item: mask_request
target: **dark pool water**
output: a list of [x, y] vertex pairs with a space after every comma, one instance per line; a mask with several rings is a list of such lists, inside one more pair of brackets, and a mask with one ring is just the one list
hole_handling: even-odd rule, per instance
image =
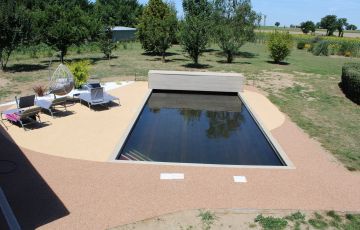
[[245, 106], [236, 94], [224, 94], [164, 91], [153, 91], [119, 154], [117, 159], [126, 160], [136, 160], [162, 162], [195, 163], [208, 164], [241, 165], [251, 165], [280, 166], [284, 165], [277, 153], [262, 132]]

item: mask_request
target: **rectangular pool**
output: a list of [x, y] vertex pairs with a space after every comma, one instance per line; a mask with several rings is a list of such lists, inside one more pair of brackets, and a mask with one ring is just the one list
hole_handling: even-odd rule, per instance
[[231, 165], [276, 166], [285, 166], [284, 162], [274, 147], [261, 129], [237, 94], [179, 91], [165, 91], [153, 90], [117, 157], [118, 160], [150, 161], [159, 162], [186, 163]]

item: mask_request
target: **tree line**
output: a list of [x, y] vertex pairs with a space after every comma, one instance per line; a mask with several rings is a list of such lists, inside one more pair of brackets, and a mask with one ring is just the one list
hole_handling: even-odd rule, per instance
[[143, 13], [139, 20], [138, 31], [138, 36], [143, 48], [148, 52], [163, 56], [162, 59], [165, 63], [166, 50], [174, 43], [179, 42], [183, 49], [196, 66], [199, 64], [199, 58], [203, 52], [205, 52], [210, 42], [216, 42], [222, 50], [227, 62], [231, 63], [242, 45], [248, 41], [252, 41], [255, 37], [254, 29], [261, 24], [261, 16], [255, 12], [252, 8], [250, 0], [183, 0], [184, 18], [178, 21], [176, 17], [176, 9], [172, 5], [160, 0], [150, 0], [148, 4], [144, 7]]
[[339, 18], [335, 15], [327, 15], [321, 19], [321, 21], [315, 24], [313, 21], [306, 21], [301, 23], [299, 27], [302, 31], [303, 33], [307, 34], [311, 32], [313, 33], [318, 29], [326, 29], [326, 36], [333, 36], [336, 30], [337, 32], [338, 30], [338, 36], [342, 38], [344, 34], [344, 30], [357, 30], [357, 26], [353, 24], [348, 23], [348, 19], [344, 18]]
[[97, 0], [94, 3], [87, 0], [3, 0], [0, 3], [0, 68], [4, 71], [10, 56], [15, 49], [20, 45], [25, 45], [32, 46], [43, 42], [59, 52], [60, 59], [62, 63], [70, 45], [79, 45], [88, 42], [95, 41], [99, 42], [100, 47], [106, 56], [110, 57], [113, 44], [111, 30], [115, 25], [130, 26], [136, 26], [138, 17], [142, 14], [143, 7], [139, 4], [137, 0]]
[[116, 25], [138, 27], [137, 36], [146, 52], [162, 56], [162, 59], [165, 63], [166, 51], [174, 44], [179, 42], [194, 64], [199, 64], [199, 58], [210, 42], [216, 42], [223, 51], [227, 62], [232, 62], [240, 48], [246, 41], [252, 41], [255, 37], [254, 28], [260, 24], [261, 16], [253, 11], [250, 0], [183, 0], [184, 18], [180, 20], [176, 17], [177, 12], [175, 6], [163, 0], [150, 0], [147, 5], [143, 6], [136, 0], [99, 0], [92, 2], [85, 0], [5, 0], [0, 2], [0, 51], [1, 69], [6, 70], [7, 63], [12, 52], [20, 45], [32, 46], [43, 42], [59, 52], [60, 61], [63, 62], [69, 47], [73, 45], [80, 45], [84, 43], [94, 41], [98, 42], [100, 48], [107, 58], [111, 57], [111, 53], [115, 46], [112, 40], [112, 28]]

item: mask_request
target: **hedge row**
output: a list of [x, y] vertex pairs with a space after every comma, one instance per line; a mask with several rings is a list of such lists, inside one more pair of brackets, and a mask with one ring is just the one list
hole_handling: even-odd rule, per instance
[[342, 79], [341, 86], [344, 92], [347, 96], [348, 97], [355, 102], [355, 103], [360, 104], [360, 63], [347, 63], [343, 66], [342, 73]]

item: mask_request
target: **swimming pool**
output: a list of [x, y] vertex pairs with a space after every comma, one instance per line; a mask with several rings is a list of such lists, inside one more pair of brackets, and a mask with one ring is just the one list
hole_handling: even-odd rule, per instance
[[153, 90], [119, 152], [116, 159], [121, 160], [184, 163], [232, 165], [267, 166], [286, 166], [278, 152], [239, 97], [237, 93], [220, 93], [202, 92]]

